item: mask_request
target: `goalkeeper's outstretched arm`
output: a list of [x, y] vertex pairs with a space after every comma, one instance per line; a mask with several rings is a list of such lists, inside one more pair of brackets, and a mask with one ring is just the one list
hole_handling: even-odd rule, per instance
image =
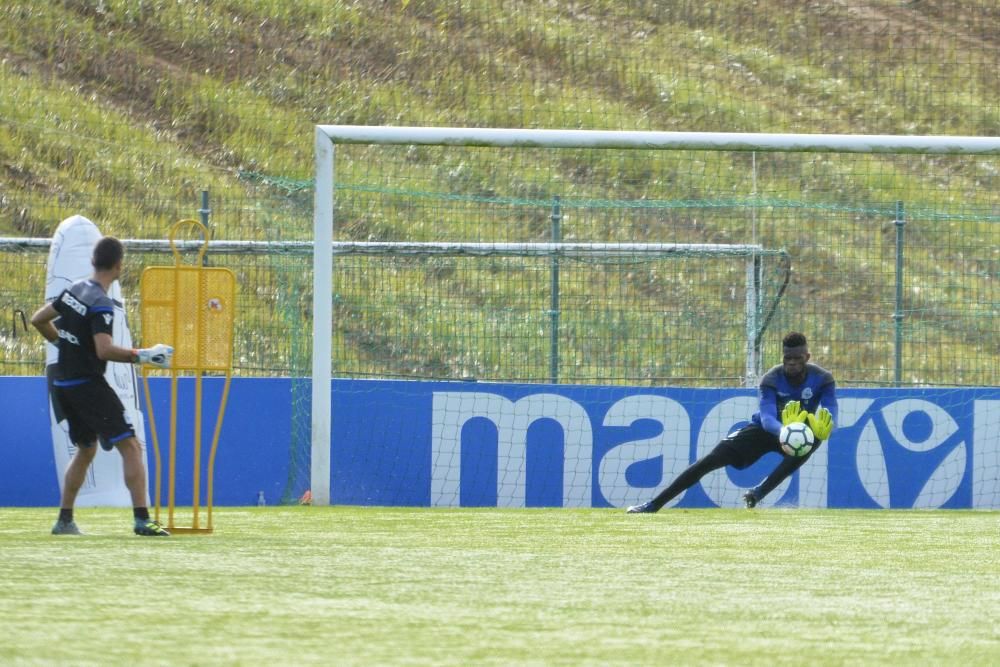
[[777, 436], [781, 429], [782, 423], [778, 415], [777, 398], [777, 391], [773, 387], [763, 386], [759, 390], [759, 398], [758, 403], [761, 425], [765, 430], [773, 435]]

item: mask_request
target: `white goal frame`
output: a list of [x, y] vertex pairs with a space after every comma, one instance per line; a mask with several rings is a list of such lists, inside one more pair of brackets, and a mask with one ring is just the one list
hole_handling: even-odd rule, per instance
[[610, 149], [865, 153], [892, 153], [1000, 155], [1000, 137], [789, 134], [570, 130], [316, 125], [314, 138], [315, 164], [313, 265], [313, 320], [311, 442], [311, 482], [312, 502], [317, 505], [330, 505], [330, 481], [332, 373], [332, 283], [335, 246], [333, 242], [335, 148], [336, 144], [441, 145], [480, 147], [522, 147]]

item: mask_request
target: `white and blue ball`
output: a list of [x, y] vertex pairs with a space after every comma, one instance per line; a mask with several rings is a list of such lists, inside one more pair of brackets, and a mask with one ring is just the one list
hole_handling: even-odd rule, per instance
[[806, 455], [811, 452], [815, 445], [815, 437], [811, 429], [806, 423], [798, 422], [794, 422], [787, 425], [783, 426], [779, 434], [779, 441], [781, 449], [786, 455], [794, 457], [801, 457]]

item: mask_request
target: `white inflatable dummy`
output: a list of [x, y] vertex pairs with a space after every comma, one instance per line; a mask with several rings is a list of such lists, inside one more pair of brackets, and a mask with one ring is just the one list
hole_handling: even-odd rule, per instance
[[[93, 222], [81, 215], [74, 215], [61, 222], [55, 232], [48, 257], [45, 299], [49, 301], [57, 298], [62, 291], [77, 281], [90, 277], [94, 273], [91, 261], [93, 249], [102, 234]], [[76, 507], [106, 506], [127, 507], [132, 505], [130, 493], [124, 483], [122, 459], [117, 450], [106, 451], [98, 445], [98, 452], [77, 497]], [[108, 382], [118, 395], [125, 408], [126, 420], [132, 425], [143, 452], [143, 463], [147, 466], [144, 419], [140, 409], [137, 377], [134, 365], [108, 361], [105, 376]], [[60, 419], [51, 400], [51, 381], [58, 354], [56, 345], [46, 344], [46, 374], [49, 379], [51, 432], [58, 481], [62, 492], [65, 471], [76, 449], [69, 439], [68, 424]], [[116, 279], [108, 293], [114, 304], [113, 342], [119, 347], [133, 348], [120, 285]]]

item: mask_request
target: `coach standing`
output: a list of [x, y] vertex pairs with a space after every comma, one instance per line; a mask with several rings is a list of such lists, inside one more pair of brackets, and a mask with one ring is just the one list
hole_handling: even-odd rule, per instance
[[59, 516], [52, 530], [55, 535], [81, 535], [73, 517], [75, 500], [97, 451], [98, 440], [105, 451], [117, 448], [123, 459], [124, 480], [132, 498], [135, 534], [146, 536], [168, 536], [168, 532], [151, 519], [146, 505], [147, 483], [141, 448], [121, 402], [104, 377], [107, 362], [144, 363], [169, 368], [173, 352], [171, 347], [159, 344], [147, 349], [127, 349], [115, 345], [112, 336], [114, 308], [108, 293], [110, 286], [121, 275], [124, 250], [122, 243], [114, 237], [103, 237], [95, 246], [92, 257], [93, 276], [70, 286], [55, 299], [38, 309], [31, 318], [32, 325], [50, 342], [58, 346], [58, 357], [53, 384], [53, 403], [58, 405], [68, 423], [70, 439], [77, 449], [65, 473]]

